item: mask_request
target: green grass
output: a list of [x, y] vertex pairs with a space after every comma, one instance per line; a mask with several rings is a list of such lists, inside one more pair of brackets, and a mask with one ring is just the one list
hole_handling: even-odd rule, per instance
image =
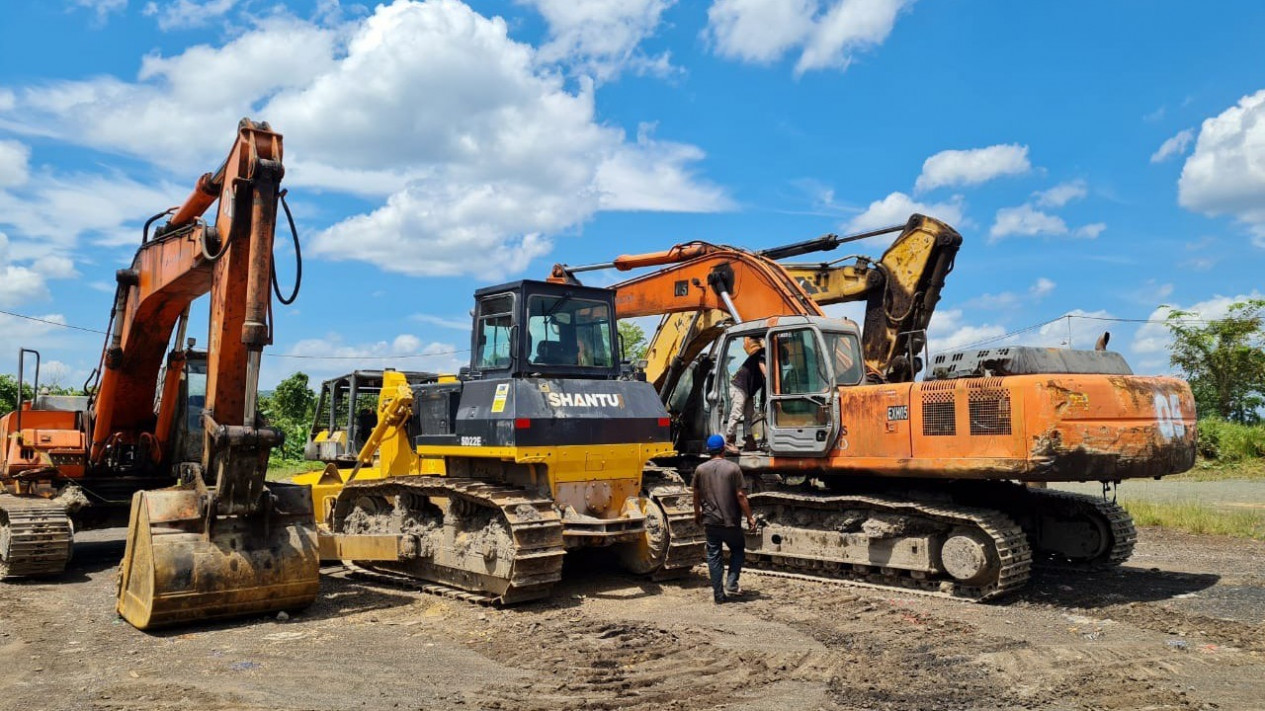
[[1215, 460], [1211, 460], [1199, 457], [1191, 470], [1178, 475], [1165, 477], [1165, 480], [1204, 481], [1235, 480], [1265, 480], [1265, 459], [1257, 458], [1226, 462]]
[[1265, 425], [1245, 425], [1212, 418], [1203, 418], [1198, 421], [1198, 450], [1200, 455], [1207, 459], [1222, 462], [1230, 462], [1254, 460], [1265, 457]]
[[1166, 527], [1197, 534], [1211, 534], [1265, 540], [1265, 510], [1227, 511], [1192, 502], [1166, 503], [1135, 500], [1120, 502], [1139, 525]]
[[303, 460], [275, 462], [270, 463], [266, 479], [269, 481], [285, 481], [298, 474], [310, 471], [320, 470], [324, 465], [320, 462], [315, 462]]

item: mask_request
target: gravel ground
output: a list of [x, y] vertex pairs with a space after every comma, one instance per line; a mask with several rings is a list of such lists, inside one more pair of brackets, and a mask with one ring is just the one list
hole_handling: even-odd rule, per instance
[[619, 573], [600, 554], [572, 557], [552, 600], [505, 610], [486, 608], [357, 579], [336, 566], [328, 568], [317, 604], [286, 622], [269, 617], [157, 634], [140, 633], [112, 614], [118, 540], [79, 544], [73, 568], [61, 582], [0, 585], [5, 614], [0, 621], [0, 709], [338, 709], [893, 709], [1254, 709], [1265, 707], [1265, 543], [1143, 529], [1136, 555], [1124, 568], [1094, 575], [1038, 575], [1027, 591], [996, 604], [977, 605], [838, 585], [746, 575], [744, 602], [715, 607], [700, 570], [684, 581], [656, 585]]

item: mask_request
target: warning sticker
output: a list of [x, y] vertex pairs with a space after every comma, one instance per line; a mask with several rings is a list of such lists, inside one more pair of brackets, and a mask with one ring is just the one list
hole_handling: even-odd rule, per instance
[[492, 413], [500, 413], [504, 411], [509, 391], [510, 383], [501, 383], [496, 386], [495, 393], [491, 409]]

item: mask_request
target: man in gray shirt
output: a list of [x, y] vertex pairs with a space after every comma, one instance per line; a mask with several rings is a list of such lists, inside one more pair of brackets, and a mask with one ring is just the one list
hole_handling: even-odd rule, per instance
[[[740, 595], [739, 578], [745, 555], [745, 541], [740, 514], [744, 517], [751, 531], [756, 531], [756, 523], [746, 495], [744, 478], [738, 465], [724, 457], [726, 443], [724, 437], [714, 433], [707, 439], [707, 449], [712, 458], [696, 468], [692, 477], [695, 521], [704, 526], [706, 534], [706, 556], [716, 604], [728, 602], [729, 597]], [[722, 582], [724, 575], [723, 545], [730, 550], [730, 564], [727, 578]]]

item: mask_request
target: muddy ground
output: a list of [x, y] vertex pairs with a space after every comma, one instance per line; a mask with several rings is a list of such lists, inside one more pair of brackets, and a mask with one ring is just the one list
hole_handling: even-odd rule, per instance
[[356, 579], [335, 567], [328, 568], [317, 605], [287, 621], [265, 618], [159, 634], [138, 633], [112, 612], [118, 541], [80, 543], [72, 569], [61, 584], [33, 583], [0, 586], [0, 709], [616, 709], [1265, 709], [1265, 543], [1144, 529], [1133, 561], [1116, 572], [1089, 576], [1040, 574], [1026, 592], [998, 604], [976, 605], [849, 587], [755, 576], [743, 578], [749, 594], [743, 603], [714, 606], [700, 570], [683, 582], [658, 585], [623, 575], [598, 556], [572, 558], [553, 600], [503, 611]]

